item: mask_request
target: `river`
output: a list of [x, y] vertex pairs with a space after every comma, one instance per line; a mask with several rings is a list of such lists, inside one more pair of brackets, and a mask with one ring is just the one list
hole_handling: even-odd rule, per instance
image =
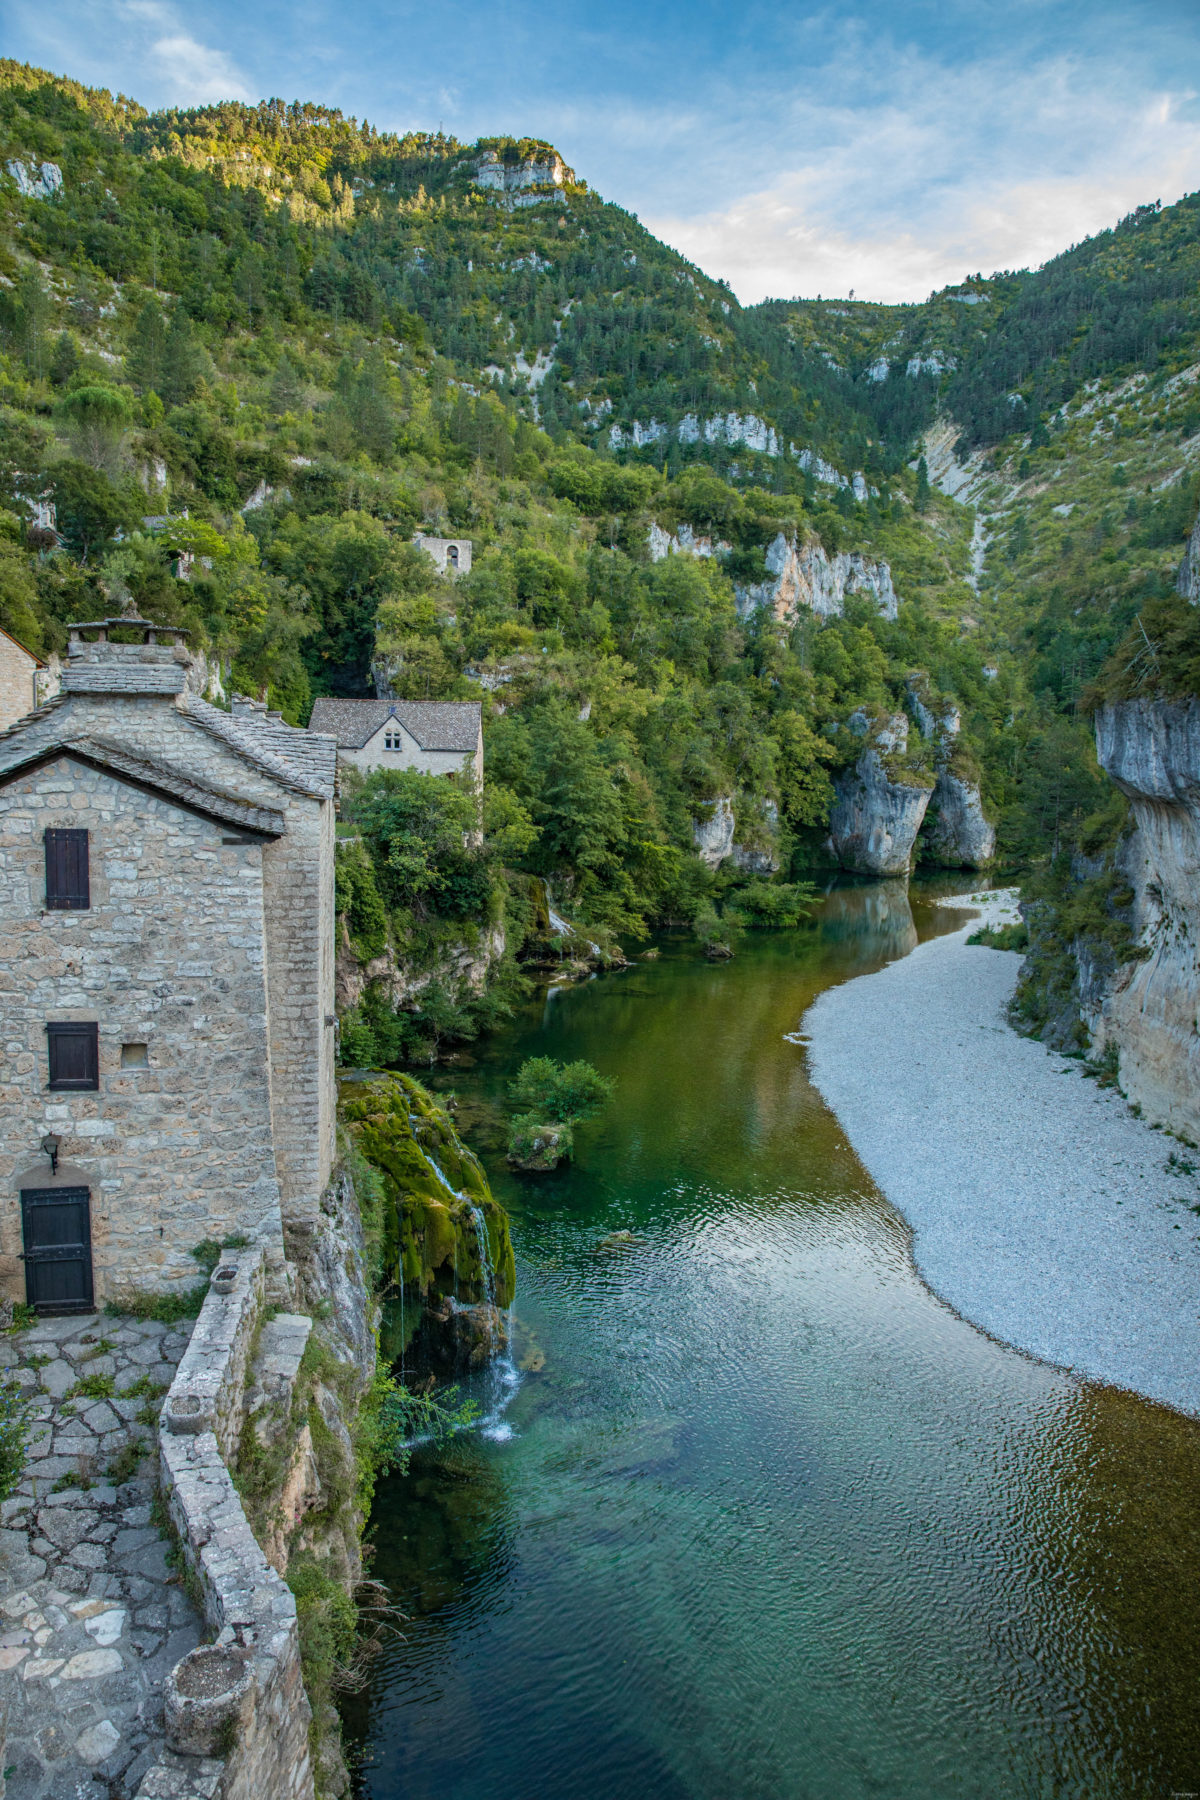
[[[815, 994], [963, 921], [913, 886], [911, 913], [897, 884], [836, 889], [801, 930], [753, 937], [730, 964], [710, 964], [682, 941], [629, 970], [537, 996], [463, 1068], [441, 1075], [512, 1219], [518, 1258], [518, 1349], [529, 1368], [507, 1414], [508, 1441], [471, 1434], [415, 1456], [410, 1476], [380, 1484], [374, 1570], [408, 1618], [346, 1714], [366, 1800], [1086, 1800], [1200, 1790], [1200, 1426], [1125, 1393], [1084, 1384], [989, 1340], [932, 1296], [913, 1272], [904, 1224], [872, 1185], [805, 1073], [803, 1045], [788, 1040]], [[620, 1083], [612, 1111], [579, 1131], [576, 1165], [550, 1178], [517, 1178], [504, 1165], [498, 1120], [505, 1082], [526, 1055], [587, 1058]], [[599, 1248], [617, 1230], [637, 1241]]]

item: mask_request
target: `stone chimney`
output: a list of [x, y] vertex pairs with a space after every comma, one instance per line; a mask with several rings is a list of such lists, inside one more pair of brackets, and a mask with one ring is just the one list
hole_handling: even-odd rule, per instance
[[62, 691], [69, 693], [116, 693], [178, 695], [186, 685], [187, 631], [182, 627], [158, 624], [140, 617], [129, 594], [120, 612], [98, 620], [70, 624], [68, 654], [62, 677]]

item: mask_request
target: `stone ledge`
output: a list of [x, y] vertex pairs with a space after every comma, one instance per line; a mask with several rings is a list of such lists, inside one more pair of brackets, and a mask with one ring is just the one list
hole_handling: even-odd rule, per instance
[[[217, 1643], [242, 1650], [253, 1681], [253, 1701], [225, 1768], [221, 1800], [261, 1800], [268, 1795], [294, 1800], [313, 1800], [314, 1787], [308, 1740], [311, 1710], [303, 1685], [295, 1601], [285, 1582], [270, 1565], [249, 1524], [229, 1469], [242, 1428], [247, 1362], [264, 1303], [266, 1259], [262, 1245], [223, 1254], [163, 1409], [160, 1454], [164, 1496], [186, 1559], [199, 1584], [203, 1613]], [[286, 1314], [277, 1322], [279, 1361], [299, 1361], [312, 1321]], [[200, 1795], [204, 1788], [163, 1785], [174, 1772], [160, 1767], [147, 1774], [161, 1785], [141, 1789], [139, 1800]]]
[[265, 1284], [265, 1254], [261, 1245], [240, 1251], [223, 1251], [187, 1348], [177, 1370], [163, 1409], [161, 1424], [164, 1434], [189, 1435], [213, 1432], [221, 1455], [229, 1461], [235, 1457], [241, 1427], [246, 1369], [253, 1337], [262, 1310]]

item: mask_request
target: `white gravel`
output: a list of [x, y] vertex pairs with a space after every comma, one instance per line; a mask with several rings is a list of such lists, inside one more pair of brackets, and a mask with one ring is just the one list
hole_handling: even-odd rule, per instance
[[[1082, 1075], [1081, 1066], [1012, 1031], [1003, 1017], [1022, 958], [966, 943], [977, 921], [959, 931], [924, 943], [900, 961], [823, 993], [804, 1017], [811, 1075], [876, 1183], [912, 1226], [915, 1266], [935, 1293], [986, 1332], [1046, 1361], [1200, 1414], [1200, 1218], [1188, 1208], [1200, 1198], [1200, 1180], [1166, 1166], [1171, 1153], [1200, 1167], [1200, 1157], [1135, 1117], [1119, 1094]], [[986, 919], [1011, 916], [1012, 891], [942, 902], [978, 906]]]

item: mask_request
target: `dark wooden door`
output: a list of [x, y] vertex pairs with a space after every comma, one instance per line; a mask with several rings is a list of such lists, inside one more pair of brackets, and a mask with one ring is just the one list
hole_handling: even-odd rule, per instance
[[27, 1302], [39, 1313], [64, 1313], [90, 1311], [93, 1306], [93, 1279], [90, 1225], [90, 1191], [86, 1187], [74, 1188], [22, 1189], [21, 1195]]

